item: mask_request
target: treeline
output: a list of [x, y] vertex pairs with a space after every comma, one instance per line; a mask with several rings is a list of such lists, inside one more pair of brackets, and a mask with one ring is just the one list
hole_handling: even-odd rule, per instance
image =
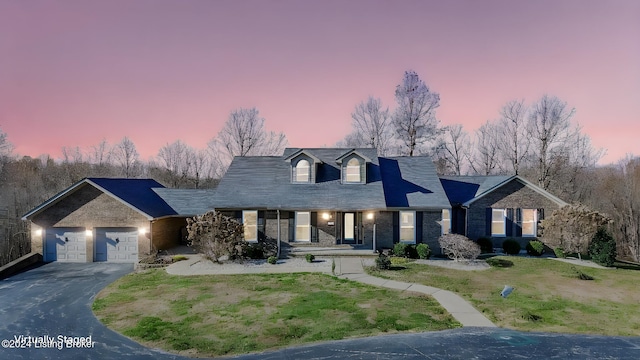
[[[468, 132], [459, 124], [443, 126], [435, 115], [440, 102], [440, 95], [428, 87], [414, 71], [406, 71], [395, 91], [396, 103], [393, 109], [384, 106], [379, 98], [371, 97], [356, 105], [352, 114], [352, 131], [336, 145], [348, 147], [375, 147], [381, 156], [406, 155], [430, 155], [440, 175], [520, 175], [570, 203], [581, 203], [607, 214], [614, 220], [610, 229], [617, 241], [619, 254], [640, 262], [640, 159], [629, 156], [613, 165], [597, 166], [604, 150], [592, 147], [590, 139], [573, 120], [576, 110], [556, 96], [546, 95], [530, 103], [522, 99], [510, 101], [504, 104], [495, 119], [487, 121], [473, 132]], [[179, 140], [162, 147], [154, 158], [146, 162], [141, 160], [133, 142], [127, 137], [114, 144], [103, 141], [86, 149], [67, 147], [62, 148], [62, 159], [56, 160], [47, 155], [33, 158], [14, 155], [6, 134], [0, 130], [0, 265], [29, 251], [28, 225], [19, 218], [26, 212], [70, 185], [86, 177], [100, 177], [153, 178], [169, 188], [213, 188], [225, 172], [234, 156], [279, 155], [288, 144], [285, 134], [265, 130], [265, 120], [254, 107], [232, 110], [220, 133], [210, 140], [205, 149], [196, 149]]]

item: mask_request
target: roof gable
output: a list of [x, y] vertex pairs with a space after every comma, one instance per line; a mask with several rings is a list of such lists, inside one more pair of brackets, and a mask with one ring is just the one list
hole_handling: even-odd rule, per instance
[[164, 186], [152, 179], [133, 179], [111, 178], [85, 178], [50, 198], [46, 201], [23, 216], [22, 219], [26, 220], [43, 211], [65, 198], [72, 195], [81, 188], [85, 186], [92, 186], [109, 195], [126, 205], [137, 211], [149, 219], [178, 214], [169, 205], [152, 190], [154, 188], [164, 188]]

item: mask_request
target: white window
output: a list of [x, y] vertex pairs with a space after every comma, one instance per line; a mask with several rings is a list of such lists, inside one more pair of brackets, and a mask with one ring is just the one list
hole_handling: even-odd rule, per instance
[[361, 182], [360, 169], [360, 162], [357, 158], [352, 158], [347, 162], [346, 169], [345, 181], [349, 183], [357, 183]]
[[537, 209], [521, 209], [522, 219], [522, 237], [535, 237], [537, 234]]
[[254, 210], [249, 211], [243, 211], [243, 215], [244, 235], [245, 241], [258, 241], [258, 212]]
[[295, 241], [310, 241], [310, 233], [311, 228], [310, 219], [310, 212], [295, 212], [295, 223], [296, 227], [295, 232]]
[[310, 165], [309, 161], [308, 161], [304, 159], [298, 161], [295, 167], [295, 171], [294, 180], [296, 182], [301, 182], [306, 183], [310, 182]]
[[451, 231], [451, 214], [449, 209], [443, 209], [442, 212], [442, 216], [441, 225], [442, 235], [449, 234]]
[[491, 236], [506, 236], [506, 209], [492, 209], [491, 230]]
[[411, 243], [415, 243], [415, 212], [411, 211], [400, 211], [399, 215], [400, 219], [400, 242]]

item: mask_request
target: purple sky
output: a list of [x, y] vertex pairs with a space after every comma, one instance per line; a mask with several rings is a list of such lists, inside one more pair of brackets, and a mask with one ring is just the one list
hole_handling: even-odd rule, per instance
[[156, 155], [161, 146], [179, 139], [199, 149], [218, 133], [232, 108], [256, 106], [266, 119], [267, 130], [284, 131], [293, 147], [332, 146], [349, 132], [353, 107], [370, 95], [381, 98], [386, 106], [395, 107], [393, 93], [405, 70], [413, 69], [442, 99], [437, 115], [443, 125], [460, 123], [471, 133], [487, 120], [495, 119], [501, 106], [508, 100], [524, 98], [531, 103], [545, 93], [556, 95], [578, 110], [574, 118], [592, 139], [595, 146], [608, 149], [602, 163], [614, 162], [628, 153], [640, 154], [640, 0], [466, 1], [222, 1], [206, 0], [0, 1], [0, 125], [19, 154], [37, 156], [46, 152], [58, 158], [62, 146], [89, 147], [105, 139], [113, 144], [126, 136], [132, 139], [143, 159]]

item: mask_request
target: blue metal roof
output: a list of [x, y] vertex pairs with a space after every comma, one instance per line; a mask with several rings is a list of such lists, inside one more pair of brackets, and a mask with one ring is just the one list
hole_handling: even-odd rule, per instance
[[140, 211], [154, 218], [173, 215], [177, 215], [177, 212], [166, 203], [157, 193], [152, 190], [155, 188], [164, 188], [163, 185], [152, 179], [134, 179], [112, 178], [86, 178], [89, 182], [94, 184], [116, 197], [134, 207]]

